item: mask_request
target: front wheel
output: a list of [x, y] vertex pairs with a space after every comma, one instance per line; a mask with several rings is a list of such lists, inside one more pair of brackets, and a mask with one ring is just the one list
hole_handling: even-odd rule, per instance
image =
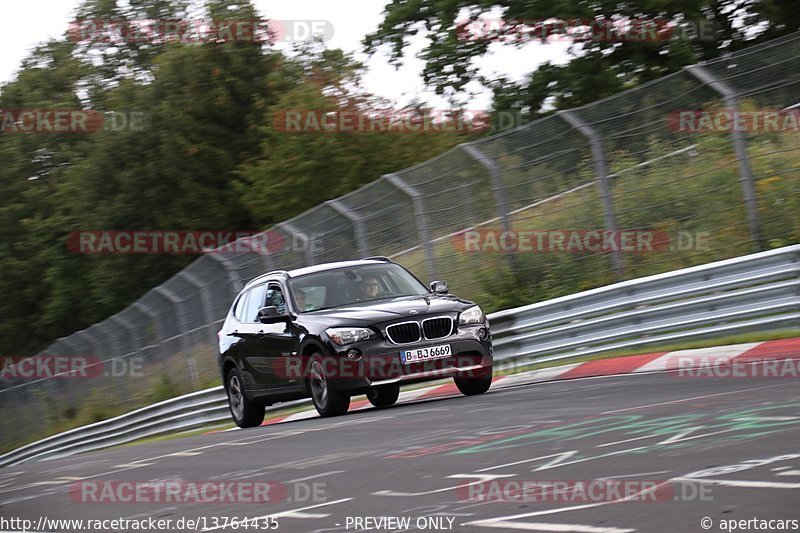
[[314, 405], [320, 416], [325, 417], [337, 416], [346, 413], [349, 408], [350, 402], [350, 396], [335, 389], [331, 380], [327, 377], [322, 364], [319, 359], [312, 360], [309, 373], [309, 388]]
[[481, 394], [488, 391], [492, 383], [492, 367], [480, 371], [479, 375], [468, 377], [455, 377], [454, 379], [456, 386], [461, 393], [468, 396]]
[[390, 406], [397, 402], [399, 395], [399, 385], [387, 385], [385, 386], [377, 387], [369, 389], [366, 395], [370, 403], [377, 408], [381, 408]]
[[265, 410], [263, 405], [248, 400], [245, 394], [240, 372], [237, 368], [232, 368], [228, 373], [226, 379], [226, 388], [230, 410], [235, 423], [242, 428], [246, 428], [258, 426], [262, 423], [265, 415]]

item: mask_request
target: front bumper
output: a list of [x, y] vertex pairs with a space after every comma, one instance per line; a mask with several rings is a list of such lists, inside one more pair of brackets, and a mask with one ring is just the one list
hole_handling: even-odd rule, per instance
[[[329, 374], [337, 390], [346, 391], [352, 394], [359, 394], [372, 387], [394, 384], [408, 384], [452, 377], [484, 377], [491, 372], [493, 362], [491, 334], [485, 339], [479, 339], [476, 328], [471, 327], [447, 337], [404, 345], [393, 344], [383, 340], [368, 341], [345, 347], [336, 353], [337, 364], [334, 372]], [[450, 344], [452, 356], [407, 364], [402, 363], [400, 351], [443, 345]], [[347, 351], [352, 348], [357, 348], [363, 355], [360, 359], [355, 361], [348, 358]]]

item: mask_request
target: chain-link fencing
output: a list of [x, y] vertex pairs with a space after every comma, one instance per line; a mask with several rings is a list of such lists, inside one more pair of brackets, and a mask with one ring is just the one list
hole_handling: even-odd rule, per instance
[[[90, 379], [53, 378], [2, 380], [0, 429], [4, 449], [27, 442], [72, 425], [91, 422], [167, 397], [205, 388], [219, 382], [216, 354], [217, 332], [235, 294], [251, 279], [266, 271], [376, 255], [394, 258], [424, 280], [446, 279], [452, 292], [477, 301], [488, 311], [544, 300], [610, 283], [800, 242], [800, 138], [796, 118], [800, 108], [800, 34], [793, 34], [665, 77], [580, 108], [559, 112], [514, 129], [456, 147], [425, 163], [385, 176], [345, 196], [329, 201], [270, 229], [284, 245], [271, 253], [209, 252], [119, 313], [87, 329], [58, 340], [39, 355], [94, 356], [103, 370]], [[721, 124], [718, 117], [736, 111], [752, 113], [738, 128], [735, 117]], [[753, 118], [774, 112], [781, 122], [777, 128]]]

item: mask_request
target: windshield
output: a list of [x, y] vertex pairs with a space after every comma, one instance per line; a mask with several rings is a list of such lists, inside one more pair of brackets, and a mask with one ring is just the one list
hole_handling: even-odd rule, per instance
[[428, 289], [411, 274], [399, 265], [393, 264], [374, 264], [336, 269], [300, 276], [289, 280], [290, 291], [296, 308], [299, 312], [308, 312], [354, 304], [360, 302], [372, 301], [400, 297], [425, 295], [429, 293]]

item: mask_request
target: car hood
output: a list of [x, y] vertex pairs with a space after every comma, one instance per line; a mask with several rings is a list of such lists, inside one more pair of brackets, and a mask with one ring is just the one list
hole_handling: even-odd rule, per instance
[[411, 318], [420, 317], [436, 314], [451, 314], [459, 312], [475, 304], [449, 295], [442, 295], [430, 294], [426, 296], [410, 296], [366, 302], [303, 314], [304, 319], [316, 322], [323, 322], [330, 325], [366, 325], [377, 324], [407, 317]]

